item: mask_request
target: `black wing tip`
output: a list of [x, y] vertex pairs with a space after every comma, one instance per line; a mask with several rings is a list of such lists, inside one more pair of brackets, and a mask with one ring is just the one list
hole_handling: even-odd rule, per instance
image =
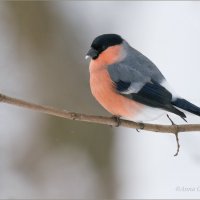
[[200, 108], [197, 106], [184, 99], [178, 98], [176, 100], [172, 102], [173, 105], [177, 107], [187, 111], [198, 116], [200, 116]]
[[185, 118], [186, 118], [188, 117], [184, 114], [186, 113], [184, 113], [178, 109], [176, 108], [172, 105], [171, 104], [171, 109], [170, 107], [169, 111], [179, 116], [186, 122], [187, 122]]

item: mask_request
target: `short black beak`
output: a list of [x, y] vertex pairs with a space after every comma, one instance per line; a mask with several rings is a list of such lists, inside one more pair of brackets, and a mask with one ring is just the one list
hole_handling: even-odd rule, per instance
[[85, 58], [88, 59], [90, 56], [92, 59], [96, 59], [97, 58], [99, 54], [98, 51], [92, 48], [90, 48], [88, 52], [89, 53], [87, 53]]

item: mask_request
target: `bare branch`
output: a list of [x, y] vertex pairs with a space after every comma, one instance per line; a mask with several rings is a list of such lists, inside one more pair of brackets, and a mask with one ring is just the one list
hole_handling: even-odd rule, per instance
[[119, 120], [121, 121], [118, 121], [112, 117], [97, 116], [93, 115], [88, 115], [74, 112], [70, 112], [65, 110], [59, 110], [52, 107], [40, 105], [28, 102], [18, 99], [7, 96], [3, 94], [0, 94], [0, 102], [17, 106], [25, 108], [54, 116], [65, 118], [70, 120], [74, 120], [87, 122], [101, 124], [115, 126], [121, 125], [119, 126], [138, 129], [141, 129], [142, 126], [142, 130], [157, 132], [178, 134], [177, 133], [177, 129], [179, 133], [180, 132], [200, 131], [200, 124], [196, 124], [176, 125], [163, 125], [143, 123], [142, 124], [131, 121], [120, 119]]

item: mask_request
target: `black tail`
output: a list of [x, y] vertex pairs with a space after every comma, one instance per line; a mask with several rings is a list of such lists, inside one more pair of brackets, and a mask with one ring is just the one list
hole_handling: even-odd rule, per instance
[[187, 111], [196, 115], [200, 116], [200, 108], [184, 99], [181, 99], [177, 98], [176, 100], [172, 102], [173, 105]]
[[171, 112], [179, 116], [185, 121], [187, 122], [185, 118], [186, 118], [186, 115], [182, 112], [171, 105], [171, 106], [166, 109], [166, 110]]

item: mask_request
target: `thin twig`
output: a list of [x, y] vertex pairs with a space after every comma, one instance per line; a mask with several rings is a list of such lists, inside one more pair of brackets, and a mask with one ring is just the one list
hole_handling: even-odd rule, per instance
[[177, 156], [179, 152], [180, 148], [179, 137], [178, 138], [179, 131], [178, 124], [177, 126], [169, 116], [167, 113], [167, 116], [170, 121], [173, 127], [174, 125], [176, 127], [176, 131], [174, 132], [176, 139], [177, 146], [177, 150], [175, 154], [173, 155], [176, 156]]
[[180, 148], [179, 140], [178, 133], [179, 135], [178, 129], [176, 133], [174, 133], [176, 138], [177, 146], [177, 152], [173, 155], [176, 156], [177, 156], [179, 152]]
[[140, 123], [138, 123], [131, 121], [120, 119], [119, 120], [121, 121], [115, 121], [117, 120], [112, 117], [108, 117], [92, 115], [83, 114], [74, 112], [70, 112], [65, 110], [59, 110], [52, 107], [40, 105], [32, 103], [18, 99], [7, 96], [3, 94], [0, 94], [0, 102], [17, 106], [25, 108], [54, 116], [65, 118], [70, 120], [74, 120], [87, 122], [101, 124], [114, 126], [118, 126], [120, 123], [120, 126], [125, 127], [139, 129], [143, 128], [141, 129], [148, 131], [167, 133], [171, 133], [175, 134], [177, 131], [177, 127], [179, 132], [181, 132], [200, 131], [200, 124], [196, 124], [176, 125], [177, 126], [171, 125], [166, 125], [150, 124], [146, 123], [142, 124], [142, 128]]

